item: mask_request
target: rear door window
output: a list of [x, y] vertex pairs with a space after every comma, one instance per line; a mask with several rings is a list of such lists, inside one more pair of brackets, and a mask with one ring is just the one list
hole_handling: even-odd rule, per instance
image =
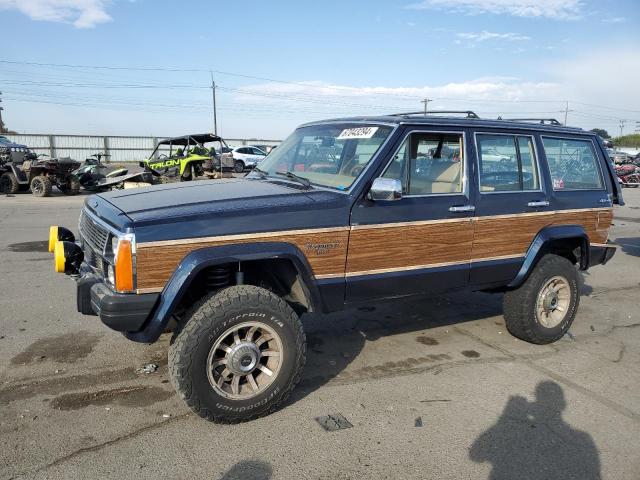
[[482, 134], [478, 134], [476, 138], [480, 168], [480, 191], [484, 193], [493, 192], [510, 192], [540, 190], [539, 174], [532, 137], [525, 136]]
[[573, 139], [550, 137], [542, 137], [543, 143], [552, 180], [554, 190], [558, 191], [567, 190], [599, 190], [603, 188], [602, 178], [592, 140]]

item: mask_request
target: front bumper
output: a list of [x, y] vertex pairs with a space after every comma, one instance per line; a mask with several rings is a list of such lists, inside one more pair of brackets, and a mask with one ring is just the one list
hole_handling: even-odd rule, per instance
[[93, 274], [85, 274], [77, 280], [77, 303], [78, 311], [86, 315], [97, 315], [106, 326], [119, 332], [137, 332], [141, 330], [145, 322], [153, 312], [160, 295], [156, 293], [148, 294], [122, 294], [116, 293], [110, 288], [97, 276]]

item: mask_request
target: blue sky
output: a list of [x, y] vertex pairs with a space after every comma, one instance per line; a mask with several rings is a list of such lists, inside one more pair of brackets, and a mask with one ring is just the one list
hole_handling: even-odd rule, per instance
[[[3, 92], [6, 126], [24, 133], [63, 133], [176, 135], [191, 131], [206, 131], [212, 129], [210, 71], [218, 85], [219, 126], [222, 134], [229, 137], [281, 138], [303, 121], [353, 114], [371, 114], [422, 109], [420, 98], [432, 98], [428, 108], [473, 109], [490, 118], [502, 114], [564, 117], [565, 100], [569, 100], [569, 124], [588, 128], [602, 127], [619, 134], [619, 119], [626, 120], [624, 132], [631, 133], [640, 119], [640, 2], [636, 0], [427, 0], [288, 2], [239, 2], [136, 0], [0, 0], [0, 14], [6, 46], [0, 55], [0, 88]], [[120, 67], [116, 69], [87, 68], [91, 66]], [[162, 68], [176, 71], [135, 69]]]

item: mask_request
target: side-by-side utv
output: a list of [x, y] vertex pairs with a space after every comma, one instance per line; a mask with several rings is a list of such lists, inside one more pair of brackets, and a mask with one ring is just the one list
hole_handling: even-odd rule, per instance
[[193, 134], [165, 139], [159, 142], [150, 158], [140, 163], [141, 166], [165, 176], [172, 177], [179, 177], [181, 181], [188, 181], [205, 174], [205, 171], [230, 171], [233, 167], [233, 158], [226, 154], [231, 150], [221, 137], [211, 134]]

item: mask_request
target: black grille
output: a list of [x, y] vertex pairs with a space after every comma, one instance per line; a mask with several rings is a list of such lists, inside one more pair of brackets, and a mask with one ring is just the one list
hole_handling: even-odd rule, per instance
[[80, 233], [83, 239], [96, 251], [101, 253], [104, 252], [108, 241], [109, 235], [108, 231], [94, 221], [86, 214], [82, 211], [80, 222]]

